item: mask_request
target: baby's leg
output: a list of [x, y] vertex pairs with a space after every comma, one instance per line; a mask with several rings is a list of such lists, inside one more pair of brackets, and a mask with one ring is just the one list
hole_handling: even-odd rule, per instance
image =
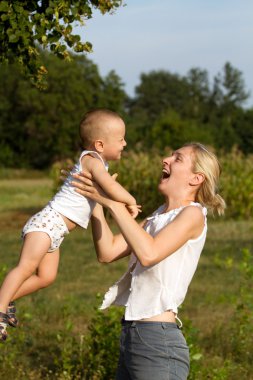
[[19, 262], [17, 266], [9, 272], [4, 281], [1, 287], [0, 294], [0, 312], [6, 313], [7, 307], [9, 303], [19, 288], [27, 278], [29, 278], [36, 270], [38, 268], [41, 261], [48, 251], [51, 244], [51, 239], [46, 233], [42, 232], [30, 232], [25, 236], [24, 243], [22, 248]]
[[53, 283], [56, 278], [58, 270], [59, 260], [59, 249], [55, 250], [55, 251], [47, 253], [43, 258], [40, 263], [36, 274], [34, 274], [27, 279], [20, 287], [11, 300], [15, 300], [36, 291], [40, 289], [48, 286]]

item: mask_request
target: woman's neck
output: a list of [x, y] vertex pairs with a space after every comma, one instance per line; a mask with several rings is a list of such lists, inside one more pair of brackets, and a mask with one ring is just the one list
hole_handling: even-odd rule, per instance
[[172, 210], [175, 209], [182, 207], [187, 206], [191, 204], [191, 202], [195, 202], [195, 199], [191, 198], [193, 199], [166, 199], [165, 206], [165, 208], [163, 212], [167, 212]]

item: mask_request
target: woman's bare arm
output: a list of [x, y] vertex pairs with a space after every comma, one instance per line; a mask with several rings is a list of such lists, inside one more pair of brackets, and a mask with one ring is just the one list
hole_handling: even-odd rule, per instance
[[[122, 234], [114, 235], [111, 230], [105, 218], [102, 206], [99, 204], [97, 204], [93, 211], [91, 218], [92, 232], [93, 236], [94, 244], [96, 250], [98, 261], [108, 263], [117, 260], [126, 256], [131, 253], [131, 249]], [[92, 180], [92, 176], [89, 172], [84, 172], [79, 174], [74, 174], [74, 177], [82, 182], [73, 182], [73, 185], [77, 188], [79, 188], [79, 192], [82, 194], [83, 187], [85, 187], [96, 190], [94, 182]], [[101, 188], [99, 186], [101, 194], [107, 197]], [[114, 174], [112, 177], [115, 179], [118, 174]], [[145, 220], [139, 224], [144, 226]]]
[[131, 251], [131, 249], [122, 235], [123, 234], [114, 235], [109, 227], [104, 215], [103, 209], [101, 205], [97, 204], [93, 211], [91, 219], [92, 230], [94, 245], [96, 250], [98, 261], [106, 263], [112, 262], [129, 255]]
[[195, 206], [189, 206], [182, 210], [174, 220], [163, 228], [155, 237], [152, 237], [135, 222], [120, 203], [111, 201], [107, 207], [120, 229], [126, 240], [143, 266], [150, 266], [158, 263], [175, 252], [189, 240], [197, 238], [203, 230], [204, 226], [204, 218], [201, 209]]
[[[77, 178], [84, 183], [75, 183], [78, 192], [87, 197], [94, 200], [107, 208], [118, 225], [126, 241], [138, 258], [142, 265], [147, 266], [154, 265], [167, 257], [173, 253], [187, 242], [188, 240], [197, 238], [202, 232], [204, 225], [204, 220], [202, 212], [200, 208], [193, 206], [186, 207], [171, 223], [166, 226], [154, 237], [148, 234], [131, 216], [123, 204], [109, 199], [97, 185], [90, 180], [89, 184], [83, 176], [76, 175]], [[106, 241], [112, 246], [113, 239]], [[117, 251], [116, 257], [123, 253]], [[107, 249], [102, 247], [99, 249]]]

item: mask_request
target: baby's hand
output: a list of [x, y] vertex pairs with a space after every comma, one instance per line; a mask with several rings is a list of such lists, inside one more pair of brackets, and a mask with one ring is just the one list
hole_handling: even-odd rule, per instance
[[126, 207], [129, 212], [133, 218], [136, 218], [138, 214], [142, 212], [141, 207], [143, 206], [139, 205], [136, 205], [137, 204], [133, 205], [126, 205]]

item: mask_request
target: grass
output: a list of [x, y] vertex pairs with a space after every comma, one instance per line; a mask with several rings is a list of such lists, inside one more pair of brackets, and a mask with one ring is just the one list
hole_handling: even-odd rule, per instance
[[[0, 375], [18, 379], [70, 379], [65, 375], [58, 375], [54, 372], [58, 362], [64, 355], [68, 358], [73, 350], [72, 339], [79, 344], [87, 332], [87, 327], [94, 313], [94, 308], [100, 304], [96, 294], [103, 294], [108, 288], [124, 271], [127, 265], [127, 259], [106, 266], [97, 263], [90, 230], [77, 229], [66, 238], [62, 246], [59, 272], [56, 282], [50, 287], [22, 299], [18, 301], [19, 316], [21, 321], [20, 327], [16, 329], [9, 329], [9, 337], [5, 344], [0, 346], [2, 357], [0, 361]], [[198, 331], [197, 343], [201, 350], [205, 367], [207, 362], [214, 368], [211, 377], [204, 374], [194, 378], [198, 380], [211, 379], [248, 380], [252, 379], [253, 367], [250, 363], [242, 368], [243, 363], [233, 357], [234, 353], [226, 338], [223, 345], [217, 336], [220, 326], [227, 326], [233, 319], [240, 289], [241, 280], [238, 265], [241, 259], [243, 248], [248, 248], [252, 253], [252, 243], [253, 221], [244, 221], [210, 220], [209, 225], [207, 242], [201, 258], [198, 269], [189, 288], [188, 294], [179, 315], [183, 321], [191, 320], [193, 325]], [[46, 177], [31, 179], [0, 179], [0, 273], [2, 277], [17, 261], [21, 245], [20, 234], [22, 227], [29, 216], [46, 204], [52, 194], [52, 181]], [[222, 371], [226, 359], [231, 361], [231, 372]], [[64, 366], [70, 365], [67, 358]]]

